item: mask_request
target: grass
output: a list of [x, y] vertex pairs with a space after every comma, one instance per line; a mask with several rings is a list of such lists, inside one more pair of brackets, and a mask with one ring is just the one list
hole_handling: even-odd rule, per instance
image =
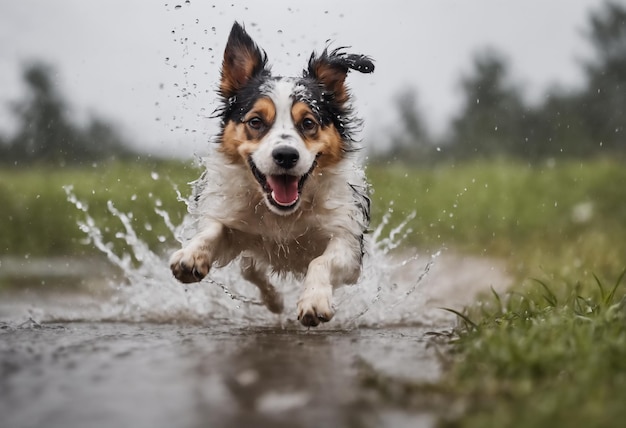
[[[450, 308], [458, 315], [459, 325], [446, 363], [450, 366], [439, 385], [405, 385], [395, 389], [415, 398], [398, 400], [409, 403], [432, 402], [444, 415], [439, 425], [443, 427], [621, 427], [626, 419], [626, 328], [626, 186], [626, 169], [618, 163], [606, 160], [571, 162], [534, 168], [509, 162], [468, 164], [457, 167], [418, 171], [403, 168], [371, 167], [369, 171], [373, 182], [402, 183], [391, 193], [383, 192], [377, 199], [378, 206], [392, 203], [399, 218], [412, 209], [418, 212], [411, 225], [417, 232], [410, 237], [412, 244], [437, 248], [442, 246], [504, 259], [517, 281], [507, 295], [491, 293], [469, 308]], [[402, 380], [396, 379], [385, 382], [401, 384]], [[433, 394], [445, 398], [432, 401]], [[383, 391], [395, 390], [385, 384]]]
[[[459, 314], [459, 325], [445, 361], [450, 365], [440, 385], [405, 385], [401, 379], [392, 379], [385, 387], [395, 406], [412, 406], [422, 395], [441, 395], [444, 399], [428, 401], [446, 416], [440, 423], [446, 427], [560, 427], [578, 426], [619, 427], [626, 418], [626, 278], [626, 168], [614, 160], [554, 162], [532, 167], [510, 161], [466, 163], [462, 165], [416, 169], [391, 165], [371, 165], [367, 171], [373, 186], [374, 226], [391, 210], [390, 228], [398, 224], [414, 211], [406, 244], [435, 251], [444, 247], [471, 254], [504, 259], [517, 284], [505, 296], [492, 293], [470, 308], [451, 308]], [[110, 163], [82, 169], [9, 169], [0, 171], [0, 255], [81, 255], [95, 253], [75, 224], [82, 214], [68, 203], [62, 186], [73, 185], [76, 196], [89, 204], [89, 212], [111, 240], [123, 226], [107, 210], [107, 201], [112, 201], [118, 210], [135, 214], [132, 219], [140, 238], [156, 249], [164, 245], [158, 237], [169, 234], [155, 210], [156, 204], [169, 213], [174, 223], [179, 224], [186, 207], [176, 200], [173, 182], [187, 195], [186, 183], [196, 178], [199, 170], [176, 162], [134, 164]]]
[[375, 224], [389, 206], [393, 207], [394, 218], [391, 223], [397, 223], [413, 210], [417, 215], [408, 225], [415, 231], [408, 238], [408, 244], [417, 247], [435, 249], [446, 247], [470, 253], [502, 258], [508, 261], [510, 270], [520, 278], [543, 275], [547, 271], [556, 276], [582, 275], [587, 278], [592, 272], [607, 276], [618, 275], [626, 253], [626, 187], [626, 169], [619, 163], [604, 160], [590, 162], [569, 162], [532, 167], [512, 162], [477, 162], [460, 165], [418, 170], [399, 166], [370, 166], [367, 171], [375, 189], [373, 200]]
[[622, 426], [626, 413], [623, 403], [626, 397], [626, 303], [622, 273], [614, 282], [605, 283], [596, 278], [588, 283], [570, 283], [549, 285], [542, 281], [532, 281], [510, 296], [497, 296], [480, 308], [472, 308], [466, 316], [474, 320], [460, 329], [458, 341], [453, 345], [457, 354], [444, 382], [445, 390], [467, 409], [462, 415], [442, 423], [445, 427], [565, 427], [576, 426], [615, 427]]
[[84, 219], [82, 213], [69, 203], [63, 186], [71, 186], [78, 199], [88, 204], [89, 211], [103, 231], [107, 242], [117, 242], [119, 248], [124, 245], [113, 237], [122, 227], [121, 223], [109, 213], [106, 202], [111, 201], [119, 211], [134, 213], [132, 222], [140, 238], [154, 248], [163, 244], [159, 238], [170, 235], [164, 223], [154, 210], [157, 206], [170, 214], [176, 225], [180, 222], [186, 210], [184, 204], [176, 200], [174, 182], [184, 195], [189, 192], [185, 183], [197, 178], [199, 172], [195, 168], [175, 162], [138, 162], [133, 164], [112, 162], [99, 164], [91, 167], [52, 169], [45, 167], [35, 167], [27, 169], [0, 169], [0, 225], [2, 229], [0, 236], [0, 255], [43, 257], [53, 255], [65, 255], [78, 256], [96, 254], [97, 250], [84, 243], [85, 235], [77, 228], [77, 222]]

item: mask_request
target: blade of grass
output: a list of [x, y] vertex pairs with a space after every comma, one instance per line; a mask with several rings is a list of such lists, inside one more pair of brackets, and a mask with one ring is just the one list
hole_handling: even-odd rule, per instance
[[494, 297], [498, 303], [500, 311], [501, 313], [503, 310], [503, 306], [502, 301], [499, 295], [492, 285], [490, 288], [492, 293], [494, 296]]
[[456, 315], [463, 320], [466, 324], [470, 326], [474, 329], [478, 329], [478, 325], [470, 319], [467, 315], [460, 313], [460, 312], [450, 308], [439, 308], [441, 309], [452, 313]]
[[605, 304], [611, 304], [614, 298], [616, 291], [620, 284], [626, 273], [626, 269], [624, 269], [616, 281], [615, 285], [612, 288], [609, 294], [607, 295], [606, 300], [604, 300]]
[[541, 285], [546, 293], [546, 294], [543, 295], [544, 299], [553, 307], [557, 307], [558, 300], [556, 296], [544, 282], [538, 279], [533, 279], [533, 280]]
[[600, 291], [600, 296], [602, 301], [604, 302], [605, 300], [605, 292], [604, 287], [602, 284], [602, 283], [596, 275], [595, 273], [592, 273], [592, 275], [595, 280], [598, 287]]

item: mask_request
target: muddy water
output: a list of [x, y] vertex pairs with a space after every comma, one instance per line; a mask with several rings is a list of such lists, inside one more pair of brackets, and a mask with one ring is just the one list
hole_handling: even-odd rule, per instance
[[[502, 285], [506, 282], [500, 269], [488, 262], [443, 254], [435, 258], [408, 258], [410, 263], [390, 263], [381, 277], [366, 269], [364, 283], [337, 291], [337, 318], [319, 329], [303, 329], [289, 311], [282, 317], [271, 315], [257, 304], [254, 289], [239, 281], [227, 282], [234, 271], [214, 276], [211, 282], [189, 287], [144, 278], [143, 283], [120, 285], [97, 292], [93, 287], [76, 291], [58, 291], [43, 293], [41, 289], [0, 295], [0, 413], [3, 427], [284, 427], [431, 427], [438, 415], [426, 407], [415, 408], [391, 402], [367, 386], [366, 375], [371, 372], [405, 381], [432, 382], [441, 374], [437, 353], [441, 350], [428, 333], [449, 330], [456, 320], [438, 306], [458, 307], [472, 300], [479, 285]], [[287, 307], [294, 306], [297, 290], [286, 294]]]

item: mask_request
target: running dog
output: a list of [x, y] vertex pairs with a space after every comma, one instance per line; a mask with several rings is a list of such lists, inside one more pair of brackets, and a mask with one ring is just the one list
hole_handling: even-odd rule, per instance
[[373, 60], [366, 56], [346, 53], [344, 48], [313, 53], [301, 77], [278, 77], [271, 74], [266, 53], [258, 47], [242, 26], [235, 22], [228, 39], [223, 59], [219, 92], [222, 103], [217, 112], [222, 121], [217, 150], [197, 184], [189, 211], [198, 217], [198, 233], [182, 248], [171, 255], [170, 264], [174, 276], [183, 283], [197, 282], [207, 275], [213, 266], [223, 266], [238, 258], [243, 277], [258, 287], [265, 306], [274, 313], [283, 312], [283, 298], [269, 280], [270, 274], [293, 274], [304, 282], [297, 306], [297, 317], [304, 326], [312, 327], [333, 318], [332, 294], [335, 287], [356, 282], [360, 275], [364, 249], [364, 237], [370, 221], [370, 201], [363, 171], [356, 164], [353, 154], [357, 148], [352, 135], [360, 124], [353, 113], [345, 80], [350, 69], [369, 74], [374, 70]]

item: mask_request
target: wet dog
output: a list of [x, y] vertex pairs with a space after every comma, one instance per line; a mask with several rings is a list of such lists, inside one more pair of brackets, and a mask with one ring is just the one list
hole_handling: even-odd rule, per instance
[[172, 255], [170, 265], [175, 278], [185, 283], [200, 281], [213, 266], [224, 266], [239, 257], [243, 277], [259, 288], [263, 302], [270, 311], [280, 313], [283, 309], [282, 297], [269, 280], [270, 273], [284, 274], [291, 273], [303, 279], [303, 289], [297, 303], [297, 317], [304, 326], [314, 326], [330, 320], [334, 314], [332, 303], [333, 287], [357, 282], [361, 270], [364, 234], [369, 224], [370, 204], [367, 185], [362, 170], [357, 167], [353, 154], [356, 149], [353, 134], [359, 124], [353, 113], [345, 80], [350, 69], [370, 74], [375, 68], [368, 56], [345, 53], [343, 48], [312, 55], [301, 77], [278, 77], [271, 74], [266, 55], [239, 24], [234, 23], [224, 52], [219, 93], [222, 103], [218, 113], [222, 120], [218, 141], [219, 147], [197, 184], [190, 211], [199, 218], [199, 231], [183, 248]]

